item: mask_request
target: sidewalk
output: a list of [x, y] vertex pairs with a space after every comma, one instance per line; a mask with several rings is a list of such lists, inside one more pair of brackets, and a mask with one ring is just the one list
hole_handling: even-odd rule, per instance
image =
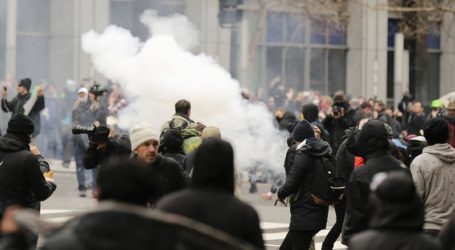
[[62, 164], [62, 160], [54, 159], [46, 159], [50, 166], [51, 170], [57, 173], [60, 172], [70, 173], [74, 173], [76, 172], [76, 168], [75, 161], [71, 161], [68, 168], [64, 168]]

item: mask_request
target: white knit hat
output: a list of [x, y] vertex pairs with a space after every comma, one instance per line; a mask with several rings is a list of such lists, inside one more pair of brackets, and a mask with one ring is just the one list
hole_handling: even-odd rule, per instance
[[133, 151], [138, 148], [141, 144], [150, 140], [155, 140], [159, 142], [159, 137], [155, 132], [154, 128], [149, 124], [143, 123], [141, 123], [132, 128], [130, 132], [131, 149]]
[[88, 92], [89, 92], [87, 88], [83, 87], [81, 87], [78, 91], [78, 93], [83, 93], [88, 94]]

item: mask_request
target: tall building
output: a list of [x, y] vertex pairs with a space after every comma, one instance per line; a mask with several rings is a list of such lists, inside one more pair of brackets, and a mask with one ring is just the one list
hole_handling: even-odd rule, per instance
[[[255, 0], [243, 0], [238, 7], [242, 12], [242, 19], [232, 28], [220, 28], [218, 18], [220, 0], [0, 0], [0, 78], [11, 76], [17, 79], [28, 76], [38, 81], [47, 80], [63, 85], [68, 78], [79, 81], [85, 78], [102, 78], [91, 66], [90, 58], [82, 51], [80, 39], [82, 34], [92, 29], [100, 32], [111, 23], [128, 29], [138, 38], [147, 39], [147, 28], [140, 23], [139, 16], [145, 9], [157, 9], [162, 16], [177, 12], [186, 15], [201, 31], [200, 51], [209, 54], [236, 78], [240, 81], [242, 86], [251, 90], [262, 88], [267, 91], [270, 82], [279, 81], [287, 88], [318, 91], [324, 94], [330, 94], [339, 89], [344, 90], [352, 96], [376, 97], [391, 102], [400, 97], [403, 91], [409, 89], [426, 104], [441, 95], [455, 90], [455, 34], [450, 15], [440, 33], [427, 35], [426, 69], [420, 69], [421, 74], [407, 74], [413, 67], [413, 51], [399, 50], [395, 44], [395, 35], [398, 30], [399, 16], [385, 9], [370, 7], [386, 5], [388, 0], [371, 0], [349, 1], [347, 9], [349, 21], [338, 26], [289, 6], [276, 5], [264, 12]], [[396, 67], [394, 58], [398, 50], [403, 67]], [[406, 72], [397, 78], [396, 69]]]

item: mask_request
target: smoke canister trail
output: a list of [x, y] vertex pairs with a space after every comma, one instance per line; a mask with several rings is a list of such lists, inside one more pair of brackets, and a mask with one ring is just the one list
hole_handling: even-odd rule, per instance
[[202, 53], [194, 54], [190, 51], [198, 46], [198, 30], [186, 17], [179, 15], [160, 17], [153, 11], [146, 11], [140, 19], [150, 30], [150, 37], [144, 42], [133, 36], [128, 30], [115, 26], [109, 26], [101, 33], [90, 31], [82, 36], [82, 49], [90, 55], [96, 70], [108, 78], [119, 83], [130, 101], [130, 105], [120, 113], [120, 126], [127, 128], [140, 122], [147, 122], [155, 125], [158, 134], [162, 123], [170, 119], [174, 111], [174, 104], [179, 99], [187, 99], [192, 103], [191, 118], [207, 125], [219, 126], [223, 137], [234, 145], [237, 166], [242, 168], [258, 166], [282, 170], [286, 148], [286, 135], [278, 131], [273, 125], [273, 117], [263, 104], [247, 102], [241, 98], [239, 83], [235, 80], [218, 64], [209, 56]]

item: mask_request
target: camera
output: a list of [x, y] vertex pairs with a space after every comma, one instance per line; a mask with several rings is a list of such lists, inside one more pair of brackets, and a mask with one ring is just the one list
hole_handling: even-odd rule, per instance
[[342, 116], [343, 114], [344, 107], [343, 107], [340, 105], [334, 104], [332, 108], [333, 115], [336, 116]]
[[107, 89], [100, 87], [102, 86], [98, 83], [94, 83], [94, 85], [89, 89], [89, 93], [93, 94], [96, 98], [103, 95], [106, 91], [107, 93]]
[[108, 139], [109, 133], [110, 131], [108, 127], [104, 126], [97, 126], [93, 125], [88, 127], [79, 125], [74, 125], [72, 129], [72, 133], [76, 135], [79, 134], [87, 134], [90, 140], [94, 142], [106, 142]]

